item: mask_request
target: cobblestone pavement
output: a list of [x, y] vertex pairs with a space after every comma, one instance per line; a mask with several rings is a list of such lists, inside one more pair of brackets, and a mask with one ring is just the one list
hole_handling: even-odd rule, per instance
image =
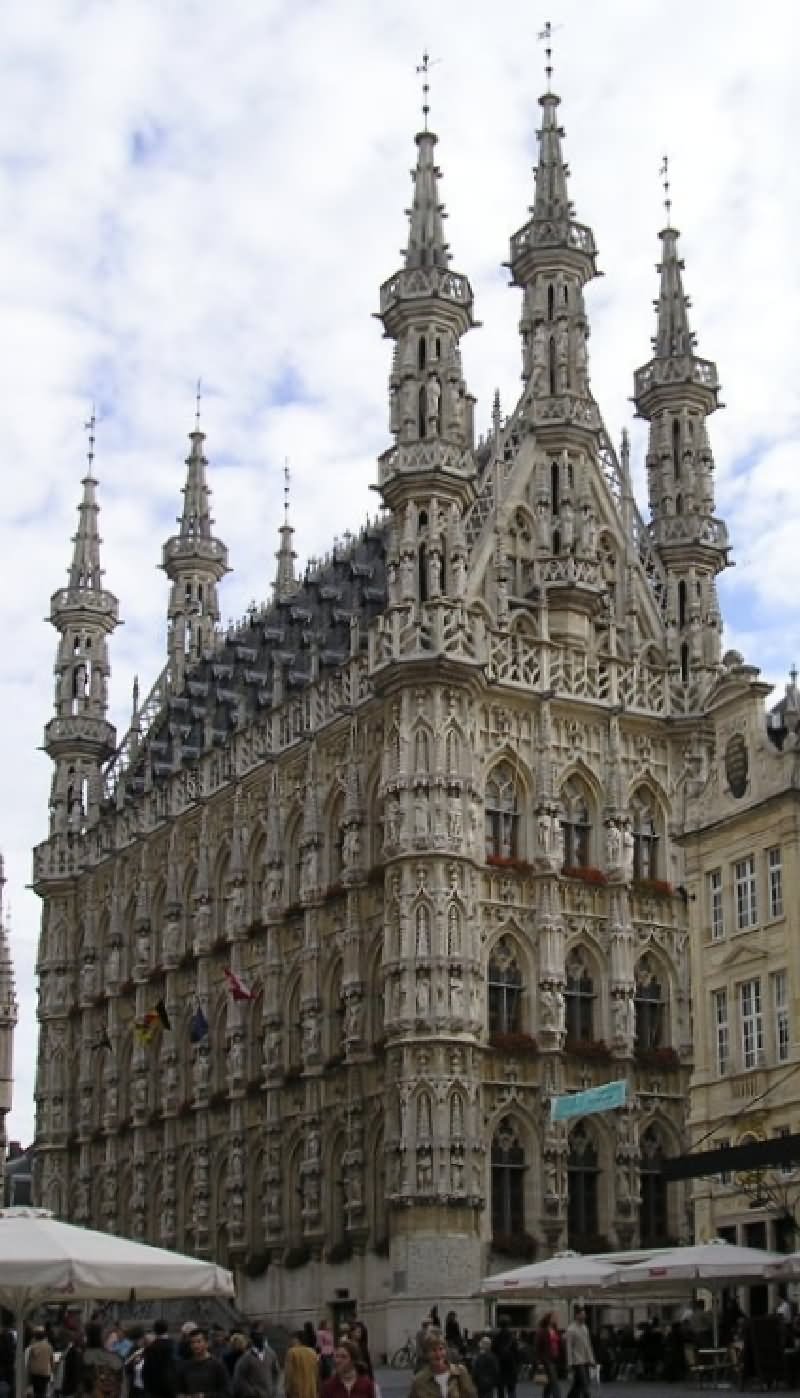
[[[700, 1392], [707, 1396], [721, 1390], [705, 1387], [701, 1389], [683, 1382], [667, 1383], [656, 1381], [644, 1383], [635, 1381], [602, 1384], [599, 1391], [600, 1398], [682, 1398], [686, 1395], [694, 1395]], [[375, 1375], [384, 1398], [405, 1398], [410, 1388], [413, 1377], [413, 1372], [380, 1367]], [[517, 1392], [518, 1398], [541, 1398], [542, 1387], [529, 1381], [518, 1385]], [[568, 1394], [568, 1383], [562, 1385], [563, 1398]], [[598, 1390], [594, 1388], [592, 1398], [597, 1398]], [[736, 1390], [727, 1386], [728, 1393]]]

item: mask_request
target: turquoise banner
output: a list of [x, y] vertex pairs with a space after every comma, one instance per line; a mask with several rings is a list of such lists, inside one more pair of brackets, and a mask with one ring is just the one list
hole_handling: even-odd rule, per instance
[[625, 1106], [627, 1101], [627, 1082], [623, 1080], [616, 1080], [599, 1086], [551, 1099], [551, 1119], [555, 1122], [602, 1112]]

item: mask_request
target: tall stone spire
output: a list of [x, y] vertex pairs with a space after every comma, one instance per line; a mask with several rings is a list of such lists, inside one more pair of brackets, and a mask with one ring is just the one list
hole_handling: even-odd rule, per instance
[[696, 354], [696, 338], [689, 327], [689, 300], [684, 290], [677, 229], [672, 225], [666, 157], [661, 171], [664, 177], [666, 222], [660, 233], [661, 257], [656, 269], [661, 277], [652, 358], [634, 374], [634, 400], [638, 415], [650, 422], [647, 468], [652, 533], [668, 572], [667, 632], [671, 663], [687, 686], [695, 673], [718, 664], [721, 643], [715, 575], [728, 565], [729, 538], [724, 522], [716, 518], [713, 479], [714, 463], [705, 421], [720, 405], [717, 366]]
[[5, 877], [3, 857], [0, 853], [0, 1165], [4, 1162], [7, 1142], [6, 1129], [6, 1117], [12, 1106], [13, 1088], [13, 1039], [18, 1013], [9, 940], [9, 931], [4, 901]]
[[46, 727], [44, 745], [55, 766], [51, 794], [51, 825], [53, 833], [68, 829], [79, 831], [94, 818], [101, 798], [100, 775], [102, 763], [116, 750], [116, 731], [107, 720], [109, 665], [107, 639], [118, 623], [118, 600], [103, 587], [98, 526], [97, 482], [93, 474], [95, 417], [86, 425], [89, 433], [88, 470], [84, 478], [77, 533], [73, 537], [73, 556], [68, 572], [68, 586], [52, 594], [49, 619], [60, 635], [56, 659], [55, 714]]
[[295, 576], [295, 561], [297, 556], [293, 546], [294, 529], [290, 523], [289, 513], [290, 470], [288, 460], [284, 464], [284, 518], [279, 530], [280, 544], [276, 554], [277, 566], [274, 587], [275, 601], [280, 602], [287, 601], [297, 590], [298, 585]]
[[453, 504], [461, 512], [472, 495], [475, 470], [473, 455], [473, 401], [467, 391], [462, 371], [460, 339], [473, 325], [473, 293], [467, 277], [450, 269], [450, 254], [443, 227], [445, 215], [438, 188], [440, 173], [435, 160], [437, 136], [428, 129], [427, 80], [423, 88], [424, 127], [416, 136], [417, 159], [412, 175], [413, 189], [403, 267], [381, 286], [379, 318], [395, 346], [390, 384], [390, 425], [396, 443], [380, 459], [379, 487], [400, 533], [413, 536], [413, 550], [396, 563], [402, 580], [402, 601], [427, 600], [447, 590], [446, 569], [442, 570], [441, 540]]
[[218, 583], [229, 570], [227, 548], [213, 533], [213, 521], [210, 511], [210, 492], [206, 478], [207, 461], [203, 448], [205, 437], [199, 426], [199, 394], [195, 428], [190, 434], [191, 449], [186, 461], [186, 482], [183, 488], [184, 503], [181, 515], [178, 519], [179, 531], [165, 542], [162, 553], [162, 567], [172, 584], [168, 608], [168, 658], [171, 688], [180, 689], [187, 668], [212, 648], [214, 632], [220, 617], [217, 590]]
[[[558, 121], [559, 98], [549, 89], [539, 98], [543, 122], [537, 134], [539, 145], [531, 219], [511, 238], [509, 265], [513, 283], [524, 291], [520, 328], [522, 340], [523, 380], [532, 384], [536, 420], [575, 419], [574, 398], [588, 398], [587, 343], [589, 332], [583, 301], [583, 286], [597, 274], [595, 241], [591, 228], [575, 220], [567, 185], [568, 169], [561, 150], [564, 132]], [[536, 413], [536, 406], [550, 399], [547, 407]]]

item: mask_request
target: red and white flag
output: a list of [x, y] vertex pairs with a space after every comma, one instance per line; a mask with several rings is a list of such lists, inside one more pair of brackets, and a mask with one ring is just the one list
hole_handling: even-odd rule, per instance
[[253, 991], [247, 987], [237, 974], [230, 968], [225, 968], [223, 973], [232, 996], [235, 1001], [246, 1001], [253, 1000], [255, 996]]

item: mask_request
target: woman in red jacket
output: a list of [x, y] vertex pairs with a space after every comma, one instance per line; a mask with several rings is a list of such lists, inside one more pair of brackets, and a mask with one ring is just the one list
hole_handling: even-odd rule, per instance
[[324, 1382], [321, 1390], [322, 1398], [375, 1398], [375, 1390], [373, 1381], [368, 1375], [358, 1372], [357, 1365], [360, 1355], [358, 1346], [349, 1340], [342, 1340], [336, 1346], [334, 1353], [334, 1375]]

